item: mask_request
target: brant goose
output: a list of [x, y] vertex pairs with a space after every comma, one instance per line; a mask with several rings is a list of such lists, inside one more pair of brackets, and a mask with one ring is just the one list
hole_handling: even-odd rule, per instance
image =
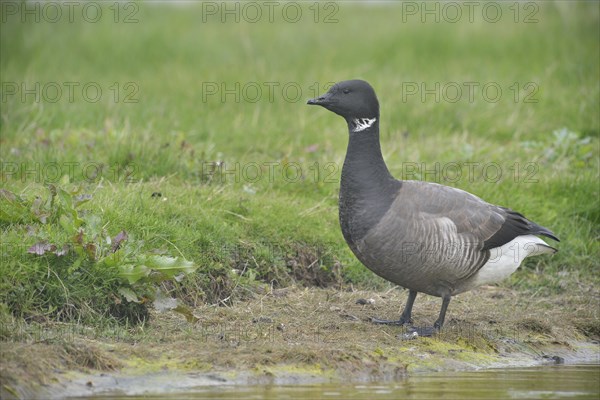
[[409, 297], [399, 320], [395, 321], [373, 319], [373, 323], [411, 324], [412, 307], [418, 292], [443, 298], [440, 314], [433, 327], [413, 328], [413, 332], [426, 336], [433, 334], [442, 328], [451, 297], [479, 286], [500, 281], [512, 274], [526, 257], [557, 251], [535, 235], [541, 235], [559, 241], [552, 231], [527, 219], [521, 214], [510, 209], [490, 204], [476, 196], [462, 190], [430, 182], [396, 180], [389, 172], [381, 153], [379, 133], [379, 104], [374, 90], [366, 81], [350, 80], [337, 83], [324, 95], [308, 101], [309, 105], [319, 105], [343, 117], [348, 125], [349, 141], [342, 171], [339, 199], [339, 220], [344, 238], [355, 255], [366, 267], [383, 278], [409, 290]]

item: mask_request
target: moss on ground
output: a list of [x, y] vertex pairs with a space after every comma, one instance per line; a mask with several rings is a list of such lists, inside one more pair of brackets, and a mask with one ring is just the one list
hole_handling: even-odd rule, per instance
[[[199, 320], [196, 324], [188, 323], [184, 318], [171, 314], [153, 314], [152, 323], [116, 332], [107, 329], [102, 332], [72, 329], [70, 337], [59, 338], [66, 326], [49, 324], [43, 327], [46, 336], [33, 334], [40, 326], [19, 326], [22, 332], [19, 341], [3, 341], [2, 390], [7, 396], [31, 393], [46, 387], [58, 387], [69, 384], [72, 373], [89, 375], [93, 385], [94, 374], [103, 372], [120, 376], [139, 376], [172, 372], [206, 374], [231, 382], [295, 382], [352, 380], [387, 381], [412, 372], [466, 369], [506, 366], [518, 359], [530, 364], [548, 362], [556, 351], [566, 354], [575, 352], [580, 342], [597, 340], [593, 326], [599, 325], [596, 310], [585, 306], [591, 298], [598, 298], [598, 292], [556, 297], [528, 299], [526, 294], [518, 294], [503, 288], [485, 287], [457, 297], [451, 305], [445, 330], [435, 337], [405, 340], [403, 327], [375, 325], [369, 322], [371, 316], [395, 317], [406, 299], [405, 291], [393, 290], [386, 292], [291, 288], [285, 291], [271, 291], [227, 307], [203, 306], [194, 311]], [[415, 325], [429, 325], [436, 317], [440, 300], [423, 295], [414, 306]], [[374, 304], [360, 305], [355, 302], [361, 298], [373, 298]], [[562, 308], [551, 307], [557, 301], [561, 302]]]

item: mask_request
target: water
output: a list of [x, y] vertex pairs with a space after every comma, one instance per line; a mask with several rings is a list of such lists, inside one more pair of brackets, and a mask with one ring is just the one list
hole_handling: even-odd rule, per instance
[[92, 397], [92, 399], [187, 399], [191, 400], [208, 399], [263, 399], [267, 400], [292, 399], [326, 399], [330, 400], [343, 399], [365, 399], [380, 400], [403, 399], [590, 399], [600, 400], [600, 365], [557, 365], [528, 368], [518, 368], [460, 372], [446, 372], [426, 374], [414, 374], [398, 381], [380, 384], [347, 384], [291, 385], [233, 386], [227, 385], [200, 387], [181, 393], [163, 393], [159, 395], [127, 396], [116, 394]]

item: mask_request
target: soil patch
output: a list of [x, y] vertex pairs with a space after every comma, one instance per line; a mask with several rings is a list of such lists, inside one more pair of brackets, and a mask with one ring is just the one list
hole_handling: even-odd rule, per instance
[[[435, 337], [408, 339], [404, 327], [375, 325], [370, 322], [371, 317], [397, 318], [407, 298], [406, 290], [392, 289], [386, 292], [358, 291], [292, 287], [274, 290], [228, 306], [203, 306], [193, 311], [200, 320], [194, 325], [175, 314], [153, 314], [149, 324], [121, 330], [93, 329], [62, 324], [31, 325], [14, 327], [23, 332], [3, 340], [0, 368], [3, 398], [29, 397], [43, 393], [48, 396], [83, 395], [119, 389], [126, 393], [171, 387], [183, 389], [189, 385], [268, 383], [300, 383], [346, 381], [389, 381], [413, 372], [490, 368], [533, 365], [544, 363], [600, 362], [598, 343], [598, 293], [580, 293], [569, 296], [539, 297], [496, 287], [484, 287], [454, 298], [450, 306], [445, 329]], [[440, 305], [440, 299], [423, 295], [417, 298], [413, 317], [416, 326], [430, 325], [435, 321]], [[171, 382], [166, 386], [148, 382]]]

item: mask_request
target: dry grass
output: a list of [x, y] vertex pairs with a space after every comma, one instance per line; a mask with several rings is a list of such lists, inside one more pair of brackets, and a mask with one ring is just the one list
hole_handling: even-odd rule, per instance
[[[82, 329], [69, 338], [35, 341], [35, 335], [21, 336], [18, 343], [3, 342], [1, 371], [3, 390], [23, 391], [27, 387], [57, 383], [65, 370], [102, 371], [119, 369], [124, 375], [174, 370], [234, 374], [249, 373], [257, 379], [307, 371], [324, 379], [383, 381], [414, 371], [430, 371], [492, 366], [511, 362], [509, 357], [526, 358], [533, 362], [542, 362], [544, 357], [556, 349], [566, 352], [574, 350], [574, 343], [598, 340], [599, 315], [596, 305], [600, 297], [597, 291], [566, 296], [541, 297], [521, 294], [506, 288], [486, 287], [455, 297], [450, 306], [444, 331], [436, 337], [403, 340], [404, 327], [373, 325], [370, 317], [397, 318], [406, 300], [406, 292], [394, 288], [384, 292], [289, 287], [252, 295], [251, 299], [237, 302], [230, 306], [201, 306], [194, 311], [200, 322], [190, 325], [182, 317], [172, 314], [153, 314], [151, 323], [114, 334]], [[412, 314], [416, 326], [430, 325], [436, 319], [441, 299], [420, 294]], [[49, 324], [42, 329], [57, 332], [66, 325]], [[366, 305], [356, 304], [359, 299], [369, 300]]]

